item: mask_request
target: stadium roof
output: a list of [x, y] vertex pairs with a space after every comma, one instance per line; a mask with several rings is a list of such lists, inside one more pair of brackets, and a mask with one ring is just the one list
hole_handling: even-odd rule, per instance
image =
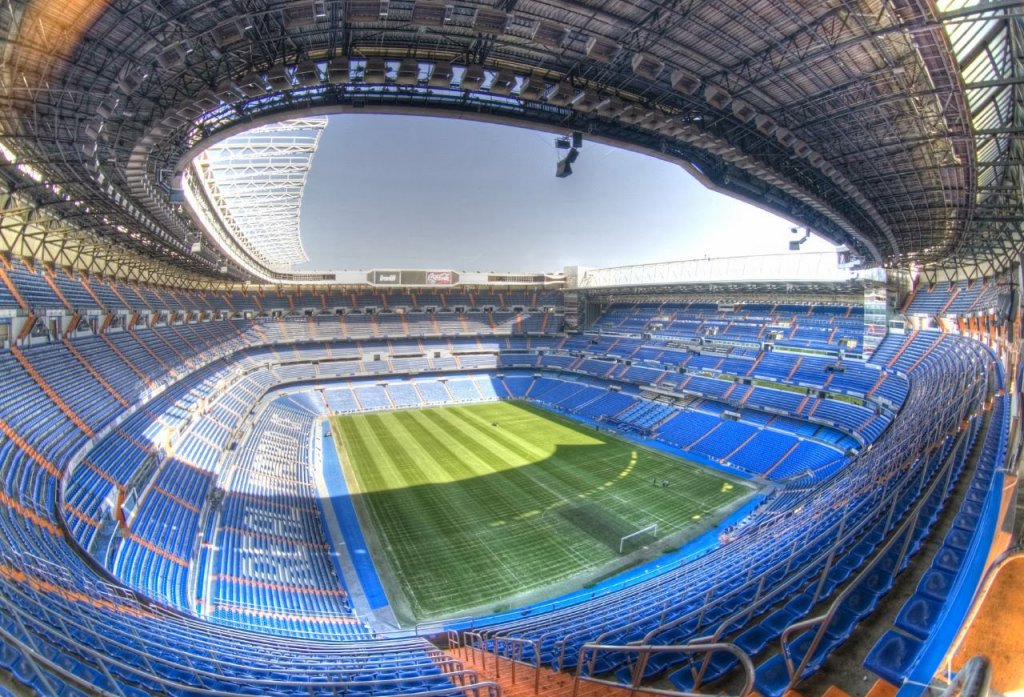
[[1003, 270], [1021, 255], [1024, 187], [1024, 12], [1019, 1], [934, 3], [928, 0], [790, 2], [700, 0], [443, 2], [422, 0], [270, 0], [231, 2], [42, 0], [11, 3], [0, 9], [0, 36], [4, 36], [0, 122], [4, 246], [9, 252], [146, 280], [292, 278], [253, 255], [235, 258], [210, 245], [192, 246], [204, 232], [177, 203], [197, 179], [183, 175], [193, 155], [232, 133], [282, 118], [350, 110], [438, 114], [522, 123], [626, 145], [682, 162], [709, 184], [765, 206], [850, 249], [868, 265], [925, 265], [936, 274], [982, 276]]
[[[205, 150], [197, 157], [189, 171], [196, 179], [195, 186], [216, 216], [215, 220], [197, 221], [225, 253], [234, 258], [236, 244], [242, 248], [236, 261], [241, 264], [246, 256], [256, 259], [266, 268], [287, 272], [295, 265], [308, 260], [300, 239], [300, 212], [302, 196], [311, 164], [327, 121], [326, 116], [289, 120], [256, 128], [226, 139]], [[193, 212], [203, 209], [196, 202], [191, 202]], [[220, 230], [226, 231], [228, 236], [220, 237]], [[186, 196], [194, 190], [186, 187]]]

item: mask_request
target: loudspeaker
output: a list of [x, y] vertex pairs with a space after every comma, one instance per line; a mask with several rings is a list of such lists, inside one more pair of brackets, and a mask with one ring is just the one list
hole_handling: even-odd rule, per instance
[[1019, 304], [1019, 299], [1015, 288], [1011, 288], [999, 292], [996, 307], [996, 313], [1000, 320], [1011, 322], [1015, 321]]

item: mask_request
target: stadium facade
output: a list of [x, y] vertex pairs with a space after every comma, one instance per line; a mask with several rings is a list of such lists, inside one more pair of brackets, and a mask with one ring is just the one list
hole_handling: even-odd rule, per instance
[[[295, 1], [233, 3], [144, 2], [13, 2], [0, 9], [3, 44], [0, 127], [0, 476], [1, 669], [15, 690], [43, 694], [499, 694], [491, 676], [441, 649], [466, 645], [542, 672], [571, 672], [580, 684], [783, 695], [790, 687], [817, 690], [852, 659], [908, 696], [949, 681], [967, 660], [971, 620], [1012, 544], [1018, 442], [1019, 326], [1024, 106], [1022, 16], [1019, 2], [768, 3], [761, 0], [671, 3]], [[295, 272], [304, 255], [294, 219], [325, 115], [354, 111], [485, 119], [607, 142], [677, 162], [709, 186], [781, 214], [841, 246], [849, 280], [742, 280], [700, 264], [546, 273], [476, 273], [438, 269]], [[397, 628], [380, 576], [396, 569], [366, 554], [377, 542], [345, 481], [322, 476], [334, 451], [326, 421], [330, 415], [514, 399], [664, 450], [756, 484], [760, 493], [679, 554], [581, 591], [523, 606]]]

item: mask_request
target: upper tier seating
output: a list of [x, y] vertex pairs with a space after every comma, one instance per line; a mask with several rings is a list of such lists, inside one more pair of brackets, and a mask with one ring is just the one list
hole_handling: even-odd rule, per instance
[[768, 342], [781, 346], [817, 349], [837, 349], [849, 341], [859, 354], [863, 335], [863, 307], [851, 305], [762, 305], [748, 304], [740, 306], [738, 311], [720, 309], [717, 304], [693, 302], [684, 304], [670, 303], [642, 303], [630, 306], [616, 305], [604, 313], [593, 327], [596, 331], [626, 334], [652, 334], [657, 337], [693, 340], [709, 339], [717, 342], [756, 344]]
[[997, 308], [999, 301], [999, 284], [990, 280], [973, 282], [963, 281], [952, 282], [945, 281], [929, 285], [920, 282], [906, 311], [907, 314], [934, 316], [966, 315], [976, 312], [985, 312]]
[[[50, 271], [40, 265], [3, 261], [7, 274], [30, 309], [41, 315], [48, 309], [169, 312], [177, 311], [245, 313], [298, 312], [361, 312], [365, 310], [384, 312], [400, 308], [416, 311], [431, 309], [440, 312], [492, 309], [510, 314], [520, 311], [560, 308], [563, 302], [560, 290], [523, 291], [397, 290], [346, 292], [335, 286], [313, 289], [303, 288], [296, 292], [277, 292], [243, 291], [193, 293], [82, 276], [59, 269]], [[5, 284], [0, 283], [0, 309], [18, 308], [18, 302]]]

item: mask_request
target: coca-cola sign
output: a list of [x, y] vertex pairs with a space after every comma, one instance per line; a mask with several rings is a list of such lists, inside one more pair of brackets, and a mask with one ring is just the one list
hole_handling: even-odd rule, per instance
[[426, 285], [452, 285], [452, 271], [428, 271], [426, 275]]

